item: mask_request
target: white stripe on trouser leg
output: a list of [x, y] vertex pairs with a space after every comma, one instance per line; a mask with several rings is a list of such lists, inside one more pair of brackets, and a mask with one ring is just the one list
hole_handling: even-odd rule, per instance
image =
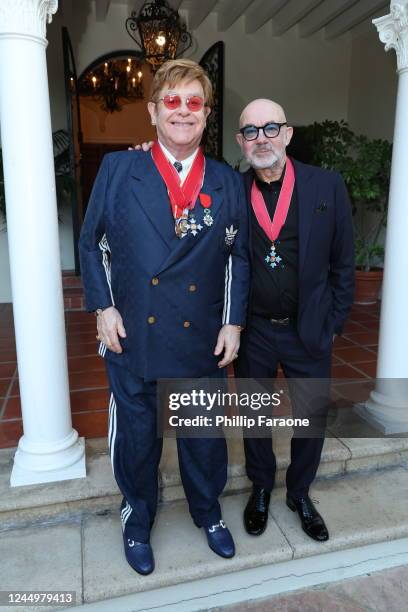
[[224, 306], [222, 320], [223, 325], [228, 324], [230, 319], [231, 295], [232, 271], [232, 257], [230, 254], [225, 270], [225, 283]]
[[111, 274], [110, 253], [111, 253], [108, 241], [105, 233], [99, 243], [99, 247], [102, 252], [102, 260], [111, 297], [112, 302], [113, 306], [115, 304], [112, 291], [111, 282]]
[[124, 530], [125, 529], [126, 523], [132, 512], [132, 508], [128, 502], [127, 501], [126, 505], [121, 512], [121, 514], [122, 530]]
[[115, 476], [114, 462], [114, 458], [115, 444], [117, 424], [116, 417], [116, 403], [112, 392], [111, 394], [109, 406], [109, 432], [108, 437], [110, 453], [111, 462], [112, 466], [113, 474]]

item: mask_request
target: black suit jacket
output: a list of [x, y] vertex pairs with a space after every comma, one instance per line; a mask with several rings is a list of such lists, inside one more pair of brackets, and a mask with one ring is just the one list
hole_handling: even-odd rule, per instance
[[[330, 351], [333, 334], [341, 334], [343, 327], [352, 305], [354, 292], [354, 241], [351, 206], [344, 182], [340, 174], [296, 161], [292, 158], [294, 165], [298, 203], [299, 257], [298, 268], [299, 298], [297, 327], [299, 335], [306, 349], [312, 356], [317, 358]], [[247, 198], [250, 204], [250, 192], [255, 172], [250, 168], [244, 175]], [[252, 249], [250, 249], [252, 266], [263, 264], [254, 260]]]

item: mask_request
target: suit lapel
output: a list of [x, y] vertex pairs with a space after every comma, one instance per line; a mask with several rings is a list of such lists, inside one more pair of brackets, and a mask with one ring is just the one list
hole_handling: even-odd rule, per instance
[[132, 180], [133, 182], [132, 191], [151, 223], [169, 248], [171, 249], [177, 239], [175, 235], [174, 227], [174, 223], [166, 187], [149, 153], [143, 156], [137, 156], [132, 173]]
[[200, 241], [213, 234], [217, 221], [217, 217], [221, 207], [223, 196], [222, 184], [216, 173], [215, 168], [211, 161], [206, 158], [206, 162], [204, 182], [201, 192], [211, 197], [211, 215], [214, 221], [213, 226], [207, 227], [203, 222], [204, 207], [202, 207], [199, 198], [197, 201], [193, 211], [190, 212], [190, 216], [194, 216], [197, 223], [201, 224], [204, 227], [193, 237], [190, 233], [181, 239], [177, 238], [169, 255], [162, 264], [158, 273], [168, 268], [183, 257]]
[[316, 199], [316, 195], [317, 185], [310, 181], [312, 174], [309, 168], [305, 165], [292, 159], [295, 169], [295, 186], [298, 204], [298, 225], [299, 247], [299, 275], [301, 274], [306, 258], [306, 254], [310, 233]]

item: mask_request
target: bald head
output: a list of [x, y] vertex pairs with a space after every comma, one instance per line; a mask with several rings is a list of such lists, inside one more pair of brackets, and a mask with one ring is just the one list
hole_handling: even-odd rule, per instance
[[279, 104], [271, 100], [262, 98], [254, 100], [247, 105], [243, 110], [240, 117], [239, 127], [241, 128], [246, 125], [263, 125], [268, 122], [274, 122], [281, 123], [286, 121], [284, 110]]
[[236, 136], [237, 141], [246, 160], [263, 180], [267, 180], [267, 174], [271, 180], [281, 175], [286, 159], [286, 147], [289, 145], [294, 129], [286, 124], [285, 112], [281, 106], [272, 100], [262, 98], [251, 101], [243, 110], [240, 117], [240, 129], [249, 128], [242, 133], [238, 132]]

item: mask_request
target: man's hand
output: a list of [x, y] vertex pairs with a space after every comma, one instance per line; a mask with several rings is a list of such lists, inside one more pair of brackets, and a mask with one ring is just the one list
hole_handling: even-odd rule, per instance
[[124, 338], [126, 337], [126, 333], [121, 316], [117, 309], [113, 306], [105, 309], [97, 316], [97, 329], [99, 338], [108, 348], [110, 350], [116, 353], [122, 353], [122, 348], [120, 344], [119, 337]]
[[219, 356], [224, 349], [224, 355], [222, 359], [218, 364], [219, 368], [225, 367], [237, 357], [240, 344], [240, 331], [237, 325], [224, 325], [221, 329], [219, 333], [216, 346], [214, 351], [214, 355]]
[[154, 143], [153, 141], [148, 141], [150, 142], [144, 142], [140, 145], [141, 144], [137, 144], [132, 147], [129, 147], [128, 150], [142, 150], [146, 152], [148, 152], [152, 147]]

